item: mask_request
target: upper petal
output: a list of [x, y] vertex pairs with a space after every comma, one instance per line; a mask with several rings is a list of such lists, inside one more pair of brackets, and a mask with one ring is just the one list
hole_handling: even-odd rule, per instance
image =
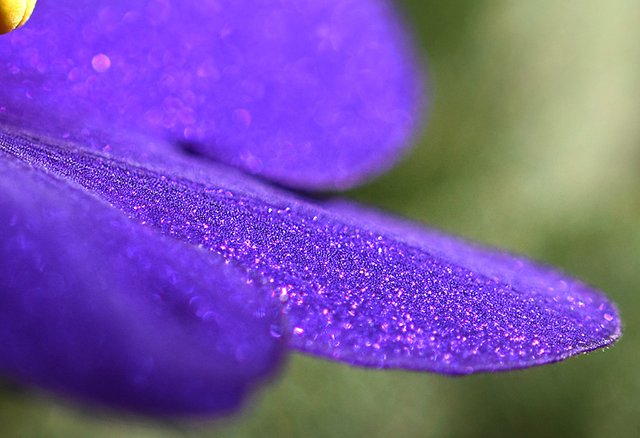
[[[224, 413], [236, 407], [250, 390], [274, 371], [281, 355], [280, 343], [271, 336], [271, 326], [279, 322], [279, 312], [270, 305], [260, 282], [251, 282], [243, 271], [224, 263], [206, 250], [166, 237], [129, 219], [121, 212], [84, 190], [5, 157], [0, 162], [0, 375], [28, 384], [35, 384], [73, 397], [148, 414], [160, 415]], [[3, 149], [16, 144], [4, 135], [0, 143]]]
[[388, 0], [311, 0], [297, 1], [263, 0], [184, 1], [148, 0], [42, 0], [28, 27], [0, 40], [0, 110], [18, 118], [30, 118], [31, 127], [50, 124], [52, 111], [71, 120], [79, 118], [100, 128], [104, 120], [113, 125], [142, 128], [182, 142], [198, 152], [284, 184], [307, 189], [345, 188], [389, 168], [409, 144], [418, 121], [423, 92], [419, 70], [406, 33]]
[[345, 203], [314, 204], [268, 187], [220, 166], [206, 165], [181, 166], [169, 160], [145, 166], [37, 136], [13, 134], [5, 129], [4, 137], [11, 136], [14, 145], [0, 147], [0, 152], [75, 182], [162, 233], [211, 249], [269, 280], [273, 297], [282, 304], [287, 322], [281, 333], [296, 349], [360, 365], [419, 369], [454, 374], [515, 369], [559, 360], [612, 343], [620, 336], [620, 322], [615, 306], [600, 293], [559, 272], [522, 258], [472, 244], [410, 223]]

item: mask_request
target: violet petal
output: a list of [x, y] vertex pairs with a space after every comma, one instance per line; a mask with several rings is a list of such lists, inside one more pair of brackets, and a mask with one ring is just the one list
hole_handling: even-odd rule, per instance
[[167, 235], [206, 247], [272, 282], [272, 296], [282, 304], [287, 321], [282, 333], [295, 349], [358, 365], [415, 369], [455, 374], [515, 369], [552, 362], [613, 343], [620, 336], [620, 323], [616, 307], [601, 294], [564, 274], [517, 256], [482, 247], [391, 217], [346, 203], [315, 204], [266, 186], [231, 170], [211, 164], [186, 166], [178, 172], [176, 165], [165, 162], [144, 167], [109, 155], [5, 130], [0, 139], [10, 137], [12, 144], [0, 147], [2, 153], [75, 182], [137, 219]]
[[182, 142], [198, 152], [283, 184], [308, 189], [345, 188], [388, 169], [407, 146], [418, 120], [423, 95], [419, 69], [410, 49], [409, 39], [388, 0], [316, 0], [294, 1], [268, 0], [227, 0], [219, 2], [150, 0], [41, 0], [28, 26], [2, 38], [0, 45], [0, 110], [19, 120], [58, 113], [70, 120], [79, 118], [99, 129], [104, 120], [113, 126], [141, 129]]
[[[271, 327], [279, 322], [279, 313], [261, 294], [265, 290], [258, 282], [247, 286], [246, 273], [226, 264], [207, 251], [161, 235], [133, 221], [101, 200], [83, 190], [0, 155], [0, 296], [0, 375], [31, 385], [37, 385], [77, 399], [94, 401], [117, 408], [155, 415], [185, 415], [225, 413], [237, 407], [247, 393], [272, 373], [280, 361], [281, 345], [271, 334]], [[14, 139], [3, 134], [0, 149], [16, 147]]]

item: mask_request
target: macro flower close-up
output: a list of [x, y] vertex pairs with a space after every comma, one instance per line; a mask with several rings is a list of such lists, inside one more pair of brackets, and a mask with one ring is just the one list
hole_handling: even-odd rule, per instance
[[[427, 73], [430, 61], [420, 48], [403, 7], [387, 0], [184, 0], [37, 0], [30, 19], [26, 8], [0, 39], [0, 377], [11, 391], [43, 391], [53, 404], [150, 419], [217, 419], [240, 412], [261, 389], [287, 378], [291, 352], [366, 369], [392, 369], [455, 376], [519, 370], [560, 361], [613, 344], [622, 334], [618, 306], [603, 293], [557, 268], [443, 231], [349, 198], [350, 189], [366, 201], [377, 179], [397, 165], [402, 173], [425, 126], [443, 127], [437, 105], [438, 80]], [[424, 186], [412, 190], [379, 186], [400, 202], [410, 202]]]

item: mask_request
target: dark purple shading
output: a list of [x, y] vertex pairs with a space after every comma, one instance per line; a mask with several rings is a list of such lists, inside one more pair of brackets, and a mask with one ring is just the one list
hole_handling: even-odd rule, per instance
[[283, 345], [271, 335], [272, 326], [279, 323], [280, 313], [264, 296], [268, 288], [204, 249], [172, 239], [134, 221], [87, 191], [7, 157], [6, 151], [21, 146], [21, 140], [3, 133], [0, 139], [0, 280], [0, 375], [28, 385], [37, 385], [75, 399], [93, 401], [115, 408], [153, 415], [206, 415], [227, 413], [238, 406], [246, 394], [271, 375], [280, 361]]
[[[269, 187], [224, 167], [175, 158], [168, 149], [149, 154], [145, 166], [112, 155], [5, 129], [0, 139], [0, 153], [78, 184], [161, 233], [206, 248], [241, 265], [271, 284], [273, 298], [281, 303], [287, 320], [276, 336], [284, 336], [294, 349], [362, 366], [403, 368], [455, 374], [516, 369], [555, 361], [613, 343], [620, 335], [620, 322], [616, 308], [607, 298], [576, 280], [525, 259], [478, 246], [432, 230], [350, 204], [338, 202], [315, 204]], [[118, 147], [110, 144], [113, 154], [118, 155]], [[153, 158], [157, 152], [165, 160]]]
[[[112, 126], [139, 129], [183, 144], [203, 154], [283, 184], [308, 189], [347, 188], [390, 168], [408, 146], [419, 120], [423, 94], [420, 71], [411, 50], [409, 39], [389, 0], [232, 0], [212, 1], [190, 0], [39, 0], [34, 16], [26, 27], [0, 39], [0, 110], [15, 118], [28, 119], [37, 114], [82, 121], [102, 129], [104, 120]], [[81, 138], [82, 132], [70, 132], [71, 137]]]

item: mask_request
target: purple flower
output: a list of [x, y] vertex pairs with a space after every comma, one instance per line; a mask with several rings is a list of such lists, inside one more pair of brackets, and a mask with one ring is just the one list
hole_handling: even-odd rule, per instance
[[303, 190], [347, 188], [385, 170], [407, 146], [418, 122], [424, 92], [409, 42], [389, 4], [382, 0], [254, 0], [214, 1], [118, 0], [98, 4], [93, 0], [41, 0], [32, 20], [25, 28], [0, 39], [0, 374], [28, 385], [40, 386], [69, 396], [154, 415], [222, 413], [236, 407], [253, 387], [276, 372], [288, 348], [361, 366], [423, 370], [452, 375], [516, 369], [553, 362], [613, 343], [621, 334], [617, 308], [602, 295], [574, 279], [523, 258], [487, 248], [342, 200], [315, 201], [273, 186], [246, 173]]

